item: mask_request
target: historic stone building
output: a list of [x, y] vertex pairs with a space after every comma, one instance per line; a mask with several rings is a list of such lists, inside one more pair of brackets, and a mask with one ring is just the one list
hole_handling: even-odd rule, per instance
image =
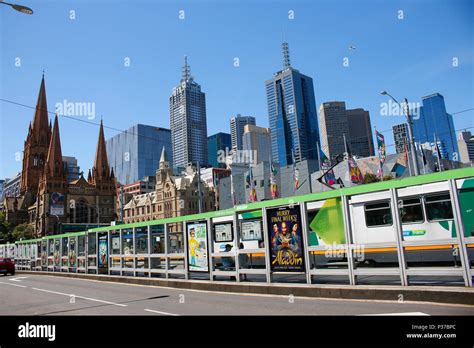
[[124, 206], [124, 222], [127, 223], [167, 218], [199, 213], [199, 186], [201, 191], [202, 212], [210, 211], [215, 209], [215, 201], [214, 190], [210, 188], [201, 178], [201, 182], [198, 186], [198, 173], [189, 167], [185, 175], [179, 176], [174, 176], [168, 160], [166, 158], [166, 152], [164, 147], [161, 154], [159, 169], [156, 172], [156, 190], [152, 192], [136, 195]]
[[67, 165], [63, 162], [58, 119], [57, 114], [52, 128], [48, 118], [44, 77], [43, 77], [38, 98], [33, 124], [30, 125], [24, 146], [24, 150], [20, 197], [5, 197], [5, 208], [7, 212], [7, 219], [17, 224], [26, 222], [34, 226], [36, 235], [41, 236], [59, 233], [72, 230], [83, 230], [94, 225], [107, 224], [116, 219], [115, 206], [116, 191], [114, 172], [110, 169], [107, 158], [102, 121], [100, 127], [96, 153], [93, 167], [86, 180], [81, 172], [79, 179], [69, 182]]

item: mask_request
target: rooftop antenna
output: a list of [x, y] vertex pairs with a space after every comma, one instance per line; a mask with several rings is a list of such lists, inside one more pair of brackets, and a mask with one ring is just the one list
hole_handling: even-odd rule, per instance
[[291, 65], [290, 63], [289, 48], [288, 44], [285, 40], [282, 44], [283, 58], [283, 65], [285, 69], [290, 67]]
[[185, 54], [184, 59], [184, 65], [182, 69], [183, 77], [182, 75], [182, 80], [185, 81], [192, 80], [192, 78], [190, 74], [190, 67], [188, 64], [187, 60], [187, 56]]

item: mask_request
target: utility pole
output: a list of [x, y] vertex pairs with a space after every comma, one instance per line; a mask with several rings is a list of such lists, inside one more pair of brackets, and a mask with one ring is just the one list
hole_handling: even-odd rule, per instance
[[419, 169], [417, 152], [416, 151], [415, 144], [415, 140], [413, 134], [413, 123], [409, 110], [409, 106], [407, 98], [404, 99], [406, 110], [406, 115], [408, 126], [410, 150], [412, 153], [413, 166], [414, 170], [414, 175], [417, 176], [420, 174]]
[[124, 221], [123, 217], [124, 213], [124, 203], [123, 198], [124, 200], [123, 191], [123, 185], [121, 185], [120, 196], [120, 221], [122, 222]]
[[419, 173], [418, 158], [417, 153], [414, 145], [415, 141], [413, 134], [413, 124], [411, 116], [410, 116], [408, 100], [405, 97], [404, 100], [405, 106], [401, 105], [393, 96], [386, 91], [382, 91], [380, 95], [387, 95], [396, 103], [405, 110], [405, 115], [407, 120], [408, 128], [408, 142], [410, 147], [410, 151], [412, 155], [412, 158], [414, 175], [417, 176], [421, 173]]

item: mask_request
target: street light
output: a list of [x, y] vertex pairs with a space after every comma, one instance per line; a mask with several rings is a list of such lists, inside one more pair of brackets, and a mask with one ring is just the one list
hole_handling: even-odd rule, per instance
[[11, 7], [17, 11], [18, 11], [25, 14], [29, 14], [29, 15], [33, 14], [33, 10], [31, 8], [21, 5], [8, 3], [3, 1], [4, 0], [0, 0], [0, 4], [3, 4]]
[[[415, 143], [414, 145], [415, 140], [413, 134], [413, 127], [412, 129], [413, 124], [409, 111], [408, 101], [407, 98], [403, 98], [406, 105], [406, 111], [405, 115], [407, 120], [408, 126], [408, 136], [409, 140], [410, 150], [412, 154], [412, 158], [414, 170], [414, 175], [417, 176], [419, 175], [419, 169], [416, 151], [415, 148]], [[401, 107], [403, 107], [393, 96], [386, 91], [383, 91], [379, 94], [388, 96]]]

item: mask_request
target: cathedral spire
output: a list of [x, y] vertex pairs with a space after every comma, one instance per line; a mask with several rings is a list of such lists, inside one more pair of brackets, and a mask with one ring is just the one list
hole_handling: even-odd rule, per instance
[[45, 86], [44, 75], [43, 75], [38, 96], [35, 113], [32, 126], [35, 141], [38, 143], [44, 143], [46, 144], [50, 141], [47, 138], [49, 134], [48, 121], [48, 116], [46, 95]]
[[59, 177], [64, 176], [65, 172], [62, 158], [62, 154], [60, 138], [58, 120], [57, 113], [55, 116], [53, 129], [46, 162], [45, 167], [45, 173], [50, 177]]
[[93, 170], [93, 178], [95, 182], [98, 179], [110, 179], [110, 170], [107, 157], [106, 148], [105, 138], [104, 137], [103, 124], [102, 120], [101, 120], [98, 140]]

